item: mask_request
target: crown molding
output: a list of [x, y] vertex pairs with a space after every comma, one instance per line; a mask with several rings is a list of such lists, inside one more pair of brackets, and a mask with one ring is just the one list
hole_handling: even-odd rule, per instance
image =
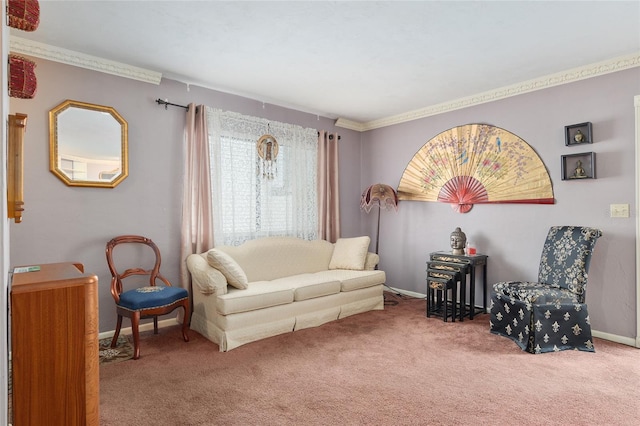
[[474, 95], [392, 116], [363, 123], [347, 120], [340, 118], [336, 121], [336, 126], [361, 131], [366, 131], [411, 121], [452, 111], [472, 106], [495, 101], [518, 95], [574, 82], [640, 66], [640, 54], [632, 54], [549, 75]]
[[362, 132], [366, 130], [365, 125], [366, 123], [357, 122], [342, 118], [338, 118], [335, 123], [335, 126], [343, 128], [357, 131]]
[[16, 53], [28, 55], [83, 68], [158, 85], [162, 77], [161, 73], [85, 54], [78, 52], [57, 47], [15, 36], [10, 36], [10, 51]]

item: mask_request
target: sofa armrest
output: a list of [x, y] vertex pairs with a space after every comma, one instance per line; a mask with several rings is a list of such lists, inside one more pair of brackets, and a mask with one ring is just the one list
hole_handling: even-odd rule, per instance
[[377, 265], [378, 265], [379, 261], [379, 255], [375, 253], [369, 252], [368, 252], [366, 256], [365, 261], [364, 270], [374, 270]]
[[209, 265], [206, 258], [206, 253], [203, 254], [192, 254], [187, 257], [187, 267], [191, 274], [193, 286], [192, 284], [193, 290], [197, 289], [203, 294], [214, 294], [221, 295], [227, 293], [227, 280], [221, 272]]

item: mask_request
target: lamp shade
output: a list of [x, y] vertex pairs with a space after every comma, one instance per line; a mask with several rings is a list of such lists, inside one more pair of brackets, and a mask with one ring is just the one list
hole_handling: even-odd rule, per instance
[[394, 208], [397, 212], [398, 204], [398, 196], [396, 191], [389, 185], [379, 183], [369, 186], [363, 193], [361, 197], [361, 209], [365, 210], [368, 214], [374, 206], [378, 206], [381, 209]]
[[8, 83], [9, 87], [9, 96], [18, 98], [29, 99], [34, 98], [37, 87], [37, 81], [34, 69], [35, 69], [36, 63], [20, 56], [9, 54], [9, 79]]
[[8, 25], [14, 28], [29, 32], [34, 31], [38, 28], [40, 17], [40, 8], [38, 0], [9, 0], [8, 3], [7, 13], [8, 19]]

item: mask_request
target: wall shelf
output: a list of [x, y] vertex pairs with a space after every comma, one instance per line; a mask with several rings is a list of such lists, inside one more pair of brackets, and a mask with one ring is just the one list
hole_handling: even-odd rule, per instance
[[561, 156], [562, 180], [573, 180], [596, 179], [596, 161], [594, 152], [586, 152], [582, 153]]
[[592, 123], [590, 122], [583, 123], [565, 126], [565, 145], [570, 146], [584, 144], [589, 144], [593, 143]]

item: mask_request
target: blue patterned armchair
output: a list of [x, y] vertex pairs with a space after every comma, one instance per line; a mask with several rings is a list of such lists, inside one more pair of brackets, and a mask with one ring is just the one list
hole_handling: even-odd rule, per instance
[[592, 252], [597, 239], [602, 236], [602, 231], [593, 228], [572, 226], [556, 226], [550, 228], [542, 251], [537, 282], [523, 282], [519, 281], [501, 282], [494, 284], [490, 304], [490, 332], [512, 339], [522, 349], [532, 353], [540, 353], [573, 349], [594, 352], [590, 322], [585, 300], [588, 271]]

